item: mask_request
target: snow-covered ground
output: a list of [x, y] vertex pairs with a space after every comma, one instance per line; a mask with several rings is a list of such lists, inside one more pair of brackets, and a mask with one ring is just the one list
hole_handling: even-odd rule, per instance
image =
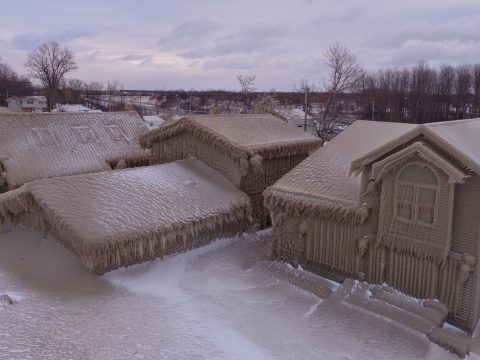
[[276, 272], [270, 270], [268, 233], [222, 240], [190, 252], [115, 271], [99, 277], [82, 269], [79, 260], [52, 238], [42, 239], [41, 235], [25, 229], [17, 229], [0, 233], [0, 295], [7, 294], [16, 302], [12, 305], [0, 305], [0, 359], [310, 359], [458, 359], [453, 355], [429, 342], [425, 337], [369, 313], [356, 310], [333, 298], [322, 299], [292, 285]]

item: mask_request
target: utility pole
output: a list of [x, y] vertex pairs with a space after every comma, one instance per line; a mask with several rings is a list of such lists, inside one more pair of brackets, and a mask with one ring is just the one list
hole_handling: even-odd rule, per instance
[[307, 127], [307, 119], [308, 101], [308, 97], [307, 86], [305, 86], [304, 91], [304, 95], [305, 97], [304, 102], [305, 100], [304, 107], [304, 130], [306, 133]]
[[189, 113], [191, 116], [192, 112], [192, 89], [190, 90], [189, 103]]
[[372, 99], [372, 121], [376, 120], [375, 119], [375, 101], [373, 97]]

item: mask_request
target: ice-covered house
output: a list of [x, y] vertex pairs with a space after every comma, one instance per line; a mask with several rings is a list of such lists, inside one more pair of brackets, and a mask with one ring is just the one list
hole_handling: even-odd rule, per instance
[[166, 123], [142, 137], [142, 145], [152, 151], [153, 163], [159, 164], [192, 157], [197, 158], [226, 177], [249, 196], [252, 202], [254, 220], [263, 227], [268, 223], [268, 212], [263, 205], [262, 192], [307, 157], [310, 153], [321, 145], [321, 140], [298, 129], [271, 115], [243, 115], [214, 115], [187, 117]]
[[386, 283], [414, 297], [426, 299], [437, 299], [448, 307], [449, 321], [468, 331], [473, 331], [480, 314], [480, 119], [418, 125], [361, 121], [356, 122], [265, 191], [265, 203], [271, 211], [273, 226], [273, 257], [296, 262], [321, 275], [341, 281], [347, 278], [361, 279], [373, 283]]
[[0, 195], [0, 225], [6, 223], [23, 223], [37, 230], [54, 235], [56, 239], [78, 256], [85, 267], [98, 274], [120, 267], [147, 261], [166, 255], [204, 245], [219, 237], [228, 237], [246, 231], [251, 226], [251, 210], [249, 197], [227, 179], [198, 160], [188, 159], [165, 164], [45, 179], [28, 183], [19, 188]]
[[97, 172], [117, 168], [147, 165], [149, 161], [149, 155], [139, 146], [139, 137], [148, 131], [143, 122], [142, 118], [135, 112], [123, 112], [119, 113], [43, 113], [39, 114], [23, 113], [0, 113], [0, 190], [14, 189], [25, 183], [38, 179], [85, 173]]

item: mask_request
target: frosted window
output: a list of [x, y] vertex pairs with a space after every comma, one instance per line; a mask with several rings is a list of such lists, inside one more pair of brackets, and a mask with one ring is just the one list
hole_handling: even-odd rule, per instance
[[38, 142], [39, 145], [43, 146], [48, 145], [52, 145], [57, 144], [57, 141], [51, 129], [47, 128], [33, 128], [33, 130], [37, 138]]
[[430, 225], [434, 223], [436, 207], [436, 200], [439, 187], [437, 177], [433, 171], [427, 166], [420, 164], [414, 164], [405, 167], [399, 175], [396, 191], [396, 213], [398, 218], [402, 220], [406, 220], [417, 223]]
[[95, 134], [91, 128], [87, 126], [80, 126], [74, 128], [75, 133], [78, 140], [83, 143], [92, 143], [96, 141], [97, 139]]
[[124, 141], [128, 142], [128, 140], [123, 131], [119, 126], [115, 125], [108, 125], [110, 126], [106, 126], [106, 128], [112, 140], [119, 142], [120, 141]]

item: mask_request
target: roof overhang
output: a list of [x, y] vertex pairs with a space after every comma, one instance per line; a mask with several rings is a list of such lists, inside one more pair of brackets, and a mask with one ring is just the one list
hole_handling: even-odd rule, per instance
[[418, 156], [427, 163], [443, 171], [449, 178], [449, 184], [457, 184], [464, 183], [469, 176], [463, 171], [442, 156], [423, 141], [418, 141], [391, 155], [379, 161], [373, 163], [371, 171], [368, 186], [366, 183], [367, 188], [362, 189], [362, 194], [370, 187], [380, 182], [385, 175], [390, 171], [403, 165], [414, 157]]
[[399, 137], [379, 147], [357, 159], [351, 162], [349, 172], [350, 175], [354, 174], [357, 175], [363, 172], [367, 166], [373, 163], [386, 154], [391, 152], [397, 148], [403, 146], [409, 142], [422, 135], [427, 139], [447, 152], [465, 168], [480, 174], [480, 165], [466, 154], [462, 152], [453, 145], [438, 135], [428, 127], [420, 124], [419, 126]]

